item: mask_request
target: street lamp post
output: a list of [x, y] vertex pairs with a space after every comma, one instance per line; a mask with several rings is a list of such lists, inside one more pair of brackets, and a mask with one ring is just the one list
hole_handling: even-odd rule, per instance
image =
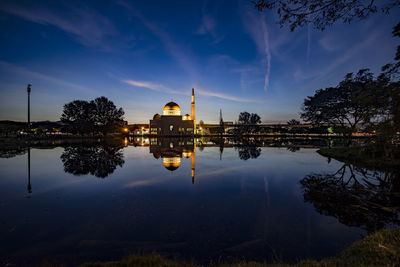
[[28, 102], [28, 134], [30, 134], [30, 98], [31, 88], [31, 84], [28, 84], [27, 86]]

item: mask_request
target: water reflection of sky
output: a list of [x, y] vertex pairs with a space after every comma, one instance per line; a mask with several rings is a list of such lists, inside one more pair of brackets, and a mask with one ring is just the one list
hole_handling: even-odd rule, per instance
[[88, 175], [75, 176], [65, 172], [60, 157], [65, 149], [59, 147], [52, 149], [31, 149], [31, 172], [32, 194], [27, 198], [27, 154], [0, 160], [0, 207], [1, 219], [0, 236], [0, 258], [15, 261], [50, 259], [60, 259], [74, 263], [90, 260], [113, 260], [131, 253], [156, 251], [171, 256], [204, 262], [222, 257], [226, 259], [279, 260], [291, 261], [304, 258], [336, 255], [352, 242], [359, 239], [363, 231], [354, 227], [348, 227], [338, 222], [336, 218], [320, 215], [311, 204], [304, 202], [299, 181], [310, 173], [335, 172], [342, 164], [334, 160], [328, 165], [327, 159], [318, 155], [315, 149], [301, 149], [294, 153], [284, 148], [263, 148], [259, 157], [246, 160], [239, 159], [237, 148], [225, 147], [220, 161], [220, 147], [206, 147], [202, 150], [196, 149], [196, 172], [194, 185], [191, 178], [191, 158], [182, 158], [178, 169], [169, 172], [163, 165], [162, 158], [156, 159], [149, 152], [149, 148], [128, 146], [123, 149], [125, 164], [103, 179]]

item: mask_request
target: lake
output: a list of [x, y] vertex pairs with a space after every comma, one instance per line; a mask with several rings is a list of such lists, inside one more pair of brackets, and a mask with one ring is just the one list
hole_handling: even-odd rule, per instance
[[[204, 140], [134, 138], [122, 140], [118, 145], [83, 144], [55, 144], [3, 151], [0, 160], [0, 263], [29, 264], [44, 262], [61, 262], [73, 265], [89, 261], [116, 260], [133, 253], [158, 253], [169, 258], [207, 263], [211, 260], [229, 262], [243, 260], [296, 262], [301, 259], [337, 256], [348, 246], [374, 230], [398, 224], [398, 212], [381, 208], [399, 204], [398, 189], [399, 173], [366, 170], [318, 155], [317, 146], [311, 142], [251, 141], [236, 143], [227, 139], [220, 143]], [[397, 187], [392, 182], [396, 178]]]

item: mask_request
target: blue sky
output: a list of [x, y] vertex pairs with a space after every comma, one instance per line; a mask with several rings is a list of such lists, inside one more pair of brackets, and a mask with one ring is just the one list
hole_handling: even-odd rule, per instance
[[180, 105], [183, 113], [190, 113], [190, 100], [191, 88], [195, 87], [196, 99], [196, 119], [211, 123], [218, 122], [220, 108], [225, 121], [235, 121], [241, 111], [255, 112], [261, 116], [263, 122], [284, 122], [293, 118], [298, 119], [301, 106], [305, 97], [313, 94], [315, 90], [335, 85], [349, 72], [355, 72], [361, 68], [369, 68], [377, 74], [380, 67], [393, 59], [398, 41], [391, 36], [393, 26], [398, 23], [400, 11], [397, 7], [390, 15], [376, 14], [367, 19], [349, 24], [338, 23], [322, 32], [307, 26], [292, 32], [287, 28], [280, 28], [274, 11], [258, 12], [250, 1], [60, 1], [4, 1], [0, 1], [0, 92], [0, 119], [26, 121], [26, 84], [32, 83], [31, 120], [59, 120], [64, 104], [75, 99], [89, 100], [104, 95], [125, 109], [125, 118], [130, 122], [147, 122], [156, 113], [161, 113], [164, 105], [172, 100]]

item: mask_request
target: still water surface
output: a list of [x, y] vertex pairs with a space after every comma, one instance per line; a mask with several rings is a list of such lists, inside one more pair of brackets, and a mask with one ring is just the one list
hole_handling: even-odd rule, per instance
[[[324, 257], [337, 255], [346, 247], [367, 233], [366, 222], [349, 223], [334, 212], [325, 212], [320, 206], [318, 212], [314, 205], [311, 194], [305, 195], [307, 184], [303, 179], [311, 174], [335, 173], [343, 167], [343, 163], [325, 158], [316, 153], [316, 148], [289, 149], [285, 147], [223, 147], [217, 146], [197, 147], [192, 143], [168, 142], [151, 146], [99, 147], [68, 146], [47, 148], [32, 148], [16, 156], [0, 159], [0, 258], [3, 263], [37, 263], [45, 260], [73, 264], [98, 260], [115, 260], [133, 253], [147, 253], [156, 252], [169, 257], [206, 263], [212, 260], [236, 261], [241, 259], [263, 261], [281, 260], [293, 262], [299, 259]], [[30, 182], [28, 175], [28, 156], [30, 160]]]

